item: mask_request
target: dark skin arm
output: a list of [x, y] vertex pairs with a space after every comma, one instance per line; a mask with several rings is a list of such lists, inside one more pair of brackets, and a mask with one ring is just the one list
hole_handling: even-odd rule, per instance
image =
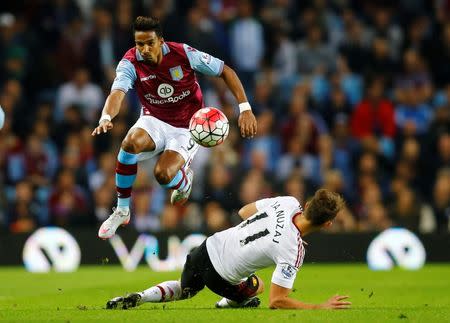
[[[102, 111], [102, 115], [109, 114], [112, 119], [119, 113], [121, 106], [125, 97], [126, 93], [120, 90], [113, 90], [109, 95], [106, 100], [104, 107]], [[105, 133], [113, 127], [112, 121], [104, 120], [93, 130], [92, 135], [93, 136], [97, 135], [101, 133]]]
[[[222, 78], [236, 99], [238, 103], [242, 103], [248, 101], [243, 87], [241, 82], [233, 69], [226, 65], [224, 65], [223, 71], [220, 77]], [[239, 114], [238, 125], [240, 129], [241, 137], [248, 137], [252, 138], [256, 134], [257, 130], [257, 124], [256, 119], [254, 115], [250, 109]]]

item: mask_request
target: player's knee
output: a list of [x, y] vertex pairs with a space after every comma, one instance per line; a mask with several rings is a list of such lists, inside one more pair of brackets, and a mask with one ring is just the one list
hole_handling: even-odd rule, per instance
[[194, 297], [198, 292], [198, 291], [187, 287], [185, 288], [183, 288], [181, 294], [181, 300], [186, 299], [188, 299]]
[[150, 151], [155, 148], [152, 140], [144, 130], [140, 129], [133, 129], [125, 138], [122, 142], [121, 148], [127, 152], [136, 154], [140, 153], [144, 151]]
[[139, 145], [135, 139], [134, 141], [132, 136], [127, 136], [122, 142], [121, 148], [127, 152], [129, 153], [136, 154], [141, 152], [140, 149]]
[[163, 167], [158, 163], [155, 167], [154, 171], [154, 175], [159, 184], [161, 184], [161, 185], [170, 183], [174, 175], [173, 175], [167, 167]]

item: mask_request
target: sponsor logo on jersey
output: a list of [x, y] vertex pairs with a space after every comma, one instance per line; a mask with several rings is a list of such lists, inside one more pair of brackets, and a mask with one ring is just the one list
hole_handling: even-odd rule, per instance
[[148, 75], [148, 76], [140, 78], [141, 81], [146, 81], [150, 79], [156, 79], [156, 75]]
[[160, 105], [170, 103], [176, 103], [181, 100], [185, 98], [191, 94], [190, 90], [185, 90], [187, 91], [183, 91], [180, 95], [163, 99], [154, 99], [151, 94], [146, 94], [145, 97], [148, 101], [151, 104], [155, 104]]
[[162, 98], [167, 98], [172, 96], [174, 92], [174, 88], [169, 84], [165, 83], [163, 83], [159, 85], [157, 91], [158, 95]]
[[178, 81], [182, 79], [184, 75], [183, 76], [183, 72], [181, 66], [179, 65], [180, 66], [173, 67], [169, 69], [170, 73], [171, 76], [173, 80]]
[[202, 61], [206, 64], [210, 64], [211, 60], [211, 55], [207, 54], [208, 53], [203, 53], [201, 56], [201, 61]]
[[287, 279], [291, 279], [296, 272], [296, 269], [292, 266], [288, 264], [284, 264], [281, 269], [281, 272], [284, 278]]

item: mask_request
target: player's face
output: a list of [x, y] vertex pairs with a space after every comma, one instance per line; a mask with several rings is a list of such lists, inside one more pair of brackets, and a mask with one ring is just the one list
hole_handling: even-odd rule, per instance
[[134, 35], [136, 47], [139, 52], [143, 58], [145, 62], [150, 64], [155, 65], [159, 64], [162, 58], [162, 46], [164, 42], [163, 38], [158, 37], [154, 31], [136, 31]]

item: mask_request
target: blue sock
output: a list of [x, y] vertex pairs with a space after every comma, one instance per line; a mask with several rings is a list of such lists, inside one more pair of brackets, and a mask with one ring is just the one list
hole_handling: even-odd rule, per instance
[[189, 183], [189, 179], [188, 178], [185, 174], [184, 169], [180, 169], [169, 183], [165, 184], [162, 184], [162, 187], [167, 188], [175, 189], [176, 190], [181, 191], [187, 187]]
[[118, 197], [117, 206], [125, 208], [129, 207], [132, 188], [132, 186], [136, 178], [137, 168], [137, 154], [128, 153], [122, 149], [120, 149], [118, 156], [116, 171], [116, 188]]

